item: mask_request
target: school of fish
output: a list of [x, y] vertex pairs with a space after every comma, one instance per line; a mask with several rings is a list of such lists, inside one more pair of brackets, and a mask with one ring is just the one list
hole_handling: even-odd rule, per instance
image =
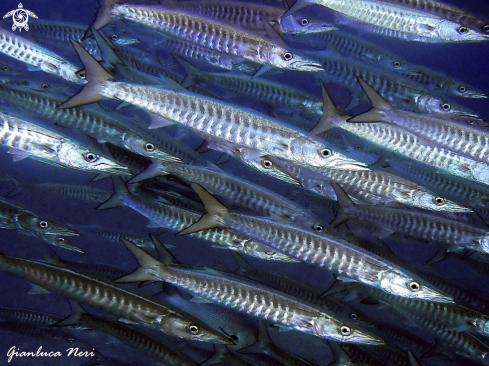
[[[489, 35], [489, 7], [473, 11], [435, 0], [296, 0], [245, 1], [235, 0], [89, 0], [74, 3], [70, 21], [40, 16], [35, 3], [24, 4], [31, 16], [24, 32], [18, 23], [23, 4], [1, 4], [0, 36], [0, 292], [1, 359], [11, 365], [287, 365], [352, 366], [489, 365], [489, 131], [485, 113], [489, 89], [484, 87], [486, 61], [466, 52], [487, 54]], [[476, 87], [431, 67], [429, 60], [445, 53], [462, 57], [442, 60], [464, 69], [463, 53], [484, 76]], [[50, 359], [47, 351], [76, 349], [75, 358], [65, 351]], [[420, 62], [408, 61], [418, 51]]]

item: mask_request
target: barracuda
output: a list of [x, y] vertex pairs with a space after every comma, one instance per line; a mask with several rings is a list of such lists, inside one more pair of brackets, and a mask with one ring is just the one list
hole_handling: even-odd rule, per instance
[[285, 15], [289, 14], [311, 4], [318, 4], [340, 13], [352, 19], [369, 24], [395, 36], [403, 36], [413, 40], [424, 41], [437, 41], [441, 40], [455, 42], [489, 40], [489, 24], [485, 21], [468, 14], [464, 11], [454, 7], [450, 7], [442, 3], [430, 0], [423, 1], [409, 0], [376, 1], [366, 0], [299, 0], [294, 5]]
[[159, 364], [160, 362], [165, 365], [188, 366], [197, 365], [196, 362], [173, 350], [159, 340], [148, 335], [139, 330], [129, 326], [102, 318], [86, 312], [77, 302], [70, 301], [72, 312], [70, 316], [55, 325], [62, 326], [81, 324], [90, 328], [99, 330], [127, 344], [133, 348], [151, 357]]
[[355, 329], [336, 320], [328, 314], [277, 291], [249, 282], [237, 277], [213, 271], [185, 269], [171, 264], [167, 258], [166, 263], [159, 262], [133, 244], [124, 240], [125, 244], [138, 260], [141, 266], [134, 272], [116, 281], [119, 282], [133, 282], [151, 280], [162, 280], [184, 288], [192, 293], [205, 299], [250, 315], [274, 322], [283, 326], [320, 337], [345, 342], [371, 344], [384, 344], [381, 339]]
[[309, 264], [331, 270], [345, 280], [361, 282], [398, 296], [450, 303], [452, 299], [423, 284], [406, 274], [398, 267], [372, 254], [368, 254], [358, 247], [338, 237], [314, 234], [291, 226], [260, 218], [232, 213], [227, 210], [222, 204], [203, 188], [193, 182], [192, 187], [198, 193], [204, 204], [207, 213], [203, 215], [199, 221], [178, 234], [182, 235], [212, 228], [229, 227], [281, 252]]
[[32, 156], [42, 161], [71, 168], [87, 171], [105, 172], [113, 174], [130, 175], [128, 169], [105, 157], [91, 151], [77, 143], [70, 140], [63, 136], [19, 119], [0, 113], [0, 144], [13, 148], [14, 159], [17, 161]]
[[110, 313], [117, 316], [136, 322], [141, 322], [175, 337], [208, 342], [233, 344], [228, 339], [205, 326], [187, 314], [181, 314], [160, 304], [155, 300], [144, 295], [138, 294], [101, 280], [96, 279], [77, 273], [72, 270], [34, 261], [0, 255], [0, 269], [24, 279], [49, 291], [57, 293], [70, 299]]
[[[130, 194], [122, 180], [113, 177], [116, 193], [112, 198], [98, 207], [100, 209], [105, 209], [118, 207], [125, 205], [149, 219], [151, 227], [162, 227], [167, 228], [173, 231], [179, 231], [190, 225], [198, 221], [200, 214], [170, 205], [146, 199]], [[266, 260], [273, 260], [287, 262], [299, 262], [296, 259], [275, 251], [272, 249], [233, 230], [230, 230], [226, 229], [216, 229], [195, 233], [194, 237], [208, 241], [214, 244], [219, 248], [225, 248], [241, 252], [247, 255]]]
[[10, 57], [40, 69], [45, 72], [53, 74], [73, 83], [82, 84], [86, 82], [76, 73], [79, 69], [59, 56], [36, 44], [18, 35], [8, 31], [0, 26], [0, 52], [5, 54]]
[[[225, 142], [227, 141], [247, 148], [256, 155], [277, 155], [284, 159], [295, 161], [301, 164], [316, 166], [340, 166], [346, 163], [351, 167], [351, 160], [339, 153], [327, 148], [323, 145], [291, 128], [285, 127], [274, 121], [258, 114], [241, 110], [226, 104], [192, 94], [174, 92], [170, 90], [109, 81], [113, 78], [77, 43], [73, 41], [73, 45], [86, 66], [87, 73], [88, 87], [61, 105], [60, 108], [69, 108], [97, 101], [105, 97], [121, 100], [141, 107], [164, 118], [183, 124], [194, 129], [200, 133], [211, 135]], [[359, 169], [363, 169], [364, 164], [355, 162]]]
[[185, 70], [187, 75], [181, 84], [184, 88], [200, 83], [210, 84], [214, 87], [218, 87], [218, 90], [223, 90], [222, 94], [216, 93], [221, 95], [229, 93], [238, 95], [285, 109], [297, 109], [314, 114], [321, 114], [321, 101], [315, 96], [285, 84], [243, 76], [224, 73], [207, 72], [199, 70], [196, 67], [182, 59], [177, 59]]
[[418, 238], [431, 240], [440, 243], [449, 247], [449, 248], [458, 247], [489, 253], [489, 231], [484, 229], [455, 220], [419, 211], [382, 206], [360, 205], [354, 204], [338, 185], [332, 185], [335, 189], [340, 207], [334, 220], [331, 225], [335, 227], [351, 219], [369, 223], [388, 232], [400, 232]]
[[124, 4], [118, 4], [118, 0], [107, 0], [102, 2], [93, 25], [97, 30], [109, 22], [112, 17], [117, 17], [129, 20], [155, 29], [161, 32], [196, 43], [217, 51], [241, 57], [260, 64], [269, 65], [279, 68], [292, 69], [302, 71], [317, 72], [322, 70], [320, 65], [293, 54], [285, 49], [285, 44], [277, 34], [273, 35], [273, 31], [269, 26], [274, 41], [270, 41], [230, 26], [225, 25], [205, 18], [201, 18], [184, 12], [177, 12], [167, 8]]
[[361, 198], [373, 202], [383, 201], [384, 202], [395, 201], [412, 206], [434, 211], [461, 212], [471, 212], [471, 209], [464, 207], [437, 195], [410, 181], [388, 173], [376, 170], [348, 171], [344, 170], [324, 169], [321, 170], [304, 168], [278, 159], [268, 158], [270, 162], [267, 169], [276, 169], [293, 178], [299, 180], [305, 188], [317, 191], [316, 187], [322, 187], [323, 183], [331, 180], [340, 184], [348, 193], [353, 192], [354, 197]]
[[333, 81], [353, 89], [354, 97], [352, 106], [356, 107], [363, 95], [356, 94], [355, 90], [359, 90], [357, 87], [359, 78], [364, 79], [395, 106], [416, 112], [431, 113], [439, 113], [440, 115], [463, 114], [471, 115], [471, 112], [451, 101], [447, 100], [445, 95], [442, 99], [429, 91], [422, 85], [419, 85], [401, 75], [394, 73], [380, 70], [363, 62], [326, 53], [316, 52], [308, 52], [307, 56], [321, 63], [326, 71], [322, 75], [322, 79], [325, 83]]
[[[386, 149], [422, 163], [429, 165], [443, 174], [450, 174], [458, 176], [474, 182], [485, 184], [489, 184], [489, 164], [462, 156], [442, 146], [437, 146], [430, 143], [425, 136], [420, 137], [403, 129], [388, 123], [371, 123], [365, 122], [349, 123], [349, 116], [339, 111], [334, 104], [323, 86], [323, 98], [324, 102], [323, 115], [318, 124], [310, 133], [311, 137], [335, 127], [339, 127]], [[355, 118], [353, 121], [360, 120]]]
[[195, 182], [201, 185], [213, 194], [225, 199], [226, 201], [251, 210], [262, 216], [274, 216], [305, 228], [312, 228], [317, 225], [322, 224], [319, 219], [305, 212], [305, 209], [295, 204], [291, 201], [267, 189], [227, 173], [201, 167], [196, 167], [188, 165], [155, 162], [148, 169], [131, 179], [129, 183], [133, 183], [159, 175], [171, 174], [178, 177], [189, 184]]
[[435, 143], [463, 156], [489, 164], [489, 133], [476, 129], [465, 123], [466, 119], [461, 118], [457, 121], [453, 121], [438, 118], [434, 116], [417, 114], [398, 110], [391, 105], [371, 87], [364, 81], [360, 79], [359, 82], [370, 100], [372, 107], [369, 111], [348, 119], [348, 122], [381, 122], [390, 123], [401, 127], [406, 130]]
[[[0, 95], [15, 103], [28, 115], [32, 115], [32, 110], [36, 111], [36, 116], [41, 116], [64, 127], [76, 129], [101, 141], [109, 142], [113, 144], [127, 149], [135, 153], [151, 158], [183, 162], [182, 157], [192, 156], [196, 153], [185, 154], [188, 148], [181, 150], [176, 146], [181, 146], [177, 142], [173, 143], [173, 138], [169, 137], [165, 140], [145, 132], [140, 132], [134, 127], [129, 127], [132, 123], [124, 118], [116, 118], [99, 109], [86, 108], [68, 109], [60, 109], [56, 106], [62, 103], [64, 99], [47, 93], [35, 91], [23, 88], [16, 88], [6, 85], [0, 84]], [[189, 161], [201, 160], [188, 157]], [[172, 155], [177, 152], [177, 156]], [[120, 122], [125, 122], [125, 125]]]

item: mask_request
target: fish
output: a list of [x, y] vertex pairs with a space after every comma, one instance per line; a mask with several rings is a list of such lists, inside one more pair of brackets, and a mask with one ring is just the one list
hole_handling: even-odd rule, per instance
[[326, 7], [354, 20], [368, 24], [388, 34], [405, 37], [409, 40], [434, 42], [438, 41], [455, 42], [465, 42], [484, 41], [489, 38], [489, 25], [486, 21], [457, 8], [435, 1], [428, 2], [406, 1], [401, 2], [391, 1], [382, 2], [377, 4], [370, 0], [350, 0], [346, 1], [334, 0], [299, 0], [283, 15], [285, 16], [311, 4], [316, 4]]
[[203, 215], [198, 222], [180, 232], [179, 235], [187, 234], [210, 228], [223, 227], [230, 227], [251, 237], [283, 253], [310, 264], [331, 270], [347, 281], [359, 281], [395, 295], [404, 297], [451, 303], [453, 299], [415, 280], [394, 265], [372, 254], [368, 253], [336, 236], [319, 235], [315, 233], [304, 231], [298, 228], [264, 219], [231, 213], [215, 198], [203, 188], [194, 182], [191, 187], [198, 193], [204, 204], [207, 213]]
[[[214, 342], [228, 344], [234, 343], [222, 335], [210, 330], [203, 324], [197, 321], [188, 315], [183, 315], [176, 311], [163, 306], [151, 298], [125, 289], [121, 287], [102, 280], [89, 277], [66, 268], [59, 267], [45, 263], [2, 255], [0, 255], [0, 269], [17, 276], [52, 292], [60, 294], [72, 300], [80, 302], [135, 322], [143, 322], [149, 326], [177, 337], [207, 342]], [[85, 289], [83, 292], [78, 289]]]
[[[121, 100], [145, 107], [149, 111], [167, 119], [181, 123], [198, 131], [215, 136], [221, 140], [228, 141], [249, 148], [250, 154], [261, 155], [278, 155], [283, 158], [315, 166], [340, 166], [344, 164], [350, 164], [351, 160], [316, 141], [290, 128], [282, 126], [276, 122], [254, 112], [247, 112], [219, 102], [187, 93], [180, 93], [169, 90], [116, 82], [111, 81], [112, 77], [77, 43], [73, 41], [73, 45], [82, 59], [87, 69], [87, 79], [91, 85], [58, 107], [63, 108], [70, 108], [100, 100], [104, 96]], [[353, 164], [362, 168], [363, 164], [357, 162]], [[179, 111], [182, 107], [186, 110], [185, 115]], [[199, 114], [200, 110], [207, 111], [204, 115]], [[154, 104], [155, 99], [160, 102]]]
[[110, 159], [90, 150], [78, 143], [67, 138], [60, 134], [55, 133], [23, 120], [1, 113], [0, 114], [0, 126], [2, 126], [2, 132], [0, 135], [0, 143], [11, 148], [10, 153], [14, 155], [14, 160], [18, 161], [31, 156], [43, 161], [56, 165], [87, 171], [94, 171], [125, 175], [130, 175], [128, 168], [120, 165]]
[[53, 74], [73, 83], [84, 84], [85, 80], [77, 73], [79, 69], [71, 63], [50, 51], [38, 45], [33, 42], [22, 37], [5, 29], [4, 26], [0, 26], [0, 52], [8, 56], [28, 64], [45, 72]]
[[[100, 6], [92, 26], [97, 30], [109, 22], [112, 17], [117, 17], [139, 23], [153, 28], [160, 32], [203, 45], [208, 48], [235, 56], [239, 56], [254, 62], [265, 65], [261, 72], [268, 70], [268, 65], [279, 68], [299, 71], [316, 72], [322, 70], [320, 65], [288, 51], [284, 48], [285, 44], [269, 25], [268, 37], [263, 38], [234, 27], [230, 27], [218, 22], [205, 18], [163, 7], [138, 5], [120, 4], [114, 0], [104, 0]], [[273, 37], [273, 42], [266, 38]], [[222, 34], [228, 35], [223, 39]]]
[[284, 326], [321, 337], [350, 343], [383, 344], [383, 340], [371, 336], [339, 322], [327, 314], [276, 291], [259, 286], [217, 271], [203, 270], [192, 270], [170, 265], [168, 257], [165, 263], [159, 262], [149, 255], [128, 241], [122, 241], [138, 260], [141, 266], [134, 272], [116, 281], [119, 282], [132, 282], [142, 280], [162, 280], [172, 283], [206, 299], [251, 315], [272, 321]]

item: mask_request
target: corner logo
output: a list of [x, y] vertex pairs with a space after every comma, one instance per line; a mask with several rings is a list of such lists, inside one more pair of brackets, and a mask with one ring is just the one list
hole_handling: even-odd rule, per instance
[[12, 30], [14, 31], [18, 28], [21, 33], [22, 28], [25, 28], [26, 31], [30, 30], [29, 29], [28, 23], [27, 25], [29, 15], [37, 19], [38, 17], [33, 12], [23, 9], [23, 4], [19, 3], [18, 7], [19, 8], [9, 12], [3, 16], [3, 20], [4, 19], [11, 16], [13, 17], [13, 21]]

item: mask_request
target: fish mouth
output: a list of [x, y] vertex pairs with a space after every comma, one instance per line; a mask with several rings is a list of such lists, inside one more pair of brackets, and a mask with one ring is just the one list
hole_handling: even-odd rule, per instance
[[370, 170], [367, 164], [354, 160], [344, 157], [336, 157], [336, 158], [329, 167], [337, 169], [350, 170], [356, 171], [361, 170]]
[[53, 227], [49, 230], [50, 231], [43, 234], [44, 235], [48, 235], [67, 236], [80, 236], [80, 235], [77, 231], [73, 229], [63, 228], [53, 228]]
[[308, 61], [297, 61], [290, 65], [291, 70], [292, 69], [298, 70], [300, 71], [315, 72], [321, 72], [325, 71], [322, 65], [321, 64]]
[[376, 336], [365, 336], [365, 338], [359, 338], [357, 343], [360, 343], [366, 345], [387, 345], [387, 344], [383, 339], [375, 337]]
[[132, 175], [127, 167], [118, 165], [100, 164], [98, 164], [96, 169], [101, 172], [117, 175], [119, 175], [132, 176]]
[[485, 99], [489, 98], [489, 97], [487, 94], [480, 92], [472, 91], [468, 91], [462, 95], [459, 96], [465, 98], [478, 99]]

